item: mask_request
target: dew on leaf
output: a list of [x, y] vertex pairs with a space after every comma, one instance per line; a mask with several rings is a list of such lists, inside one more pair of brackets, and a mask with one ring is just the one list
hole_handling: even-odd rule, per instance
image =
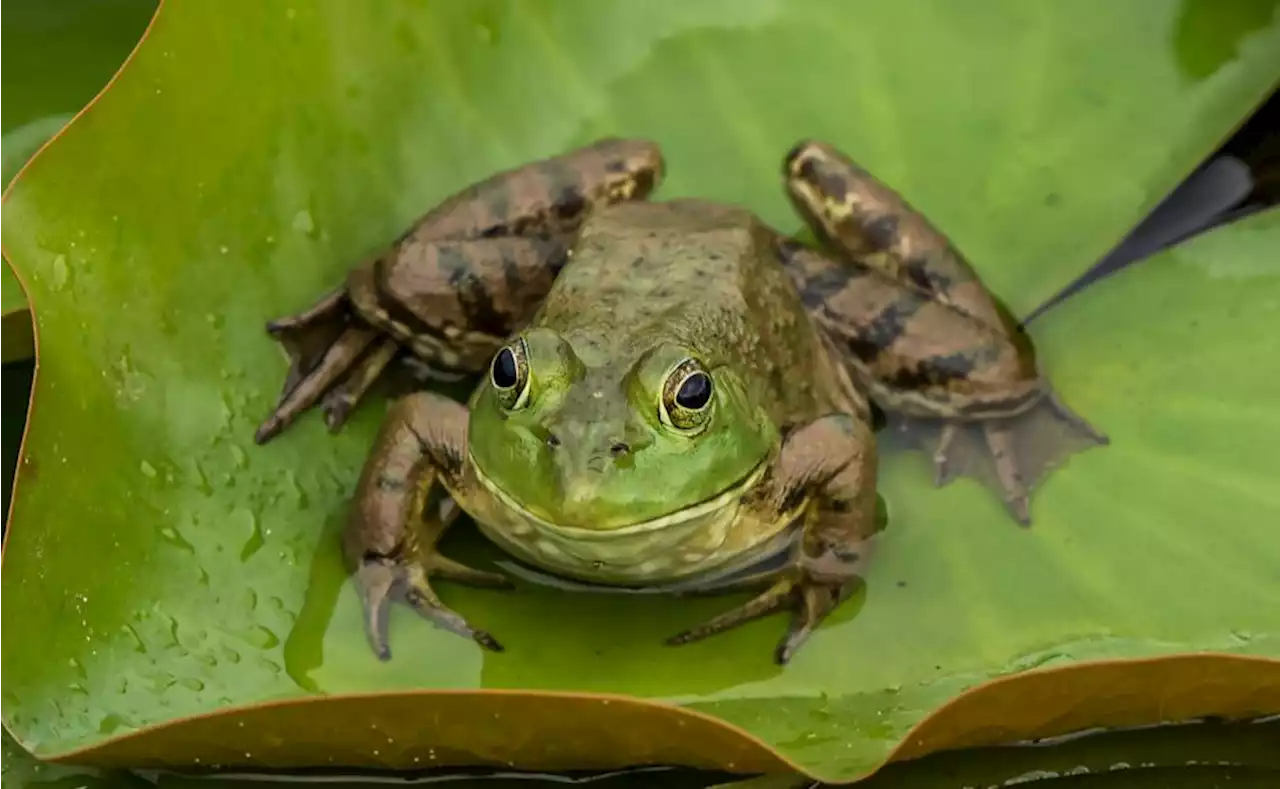
[[68, 283], [70, 276], [66, 256], [62, 254], [58, 254], [53, 259], [51, 268], [50, 287], [55, 291], [63, 289]]
[[261, 649], [271, 649], [279, 645], [280, 641], [277, 635], [268, 629], [260, 625], [251, 628], [246, 635], [245, 640], [252, 645]]
[[259, 551], [265, 543], [265, 539], [261, 529], [260, 520], [256, 514], [246, 509], [237, 509], [232, 517], [241, 524], [240, 531], [246, 535], [240, 553], [240, 561], [246, 561]]
[[316, 225], [309, 211], [304, 209], [296, 213], [291, 225], [294, 230], [309, 236], [314, 236]]

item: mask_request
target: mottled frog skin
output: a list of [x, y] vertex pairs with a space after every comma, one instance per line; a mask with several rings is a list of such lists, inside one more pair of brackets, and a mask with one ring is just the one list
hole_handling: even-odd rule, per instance
[[[495, 544], [529, 565], [584, 582], [635, 587], [732, 579], [718, 589], [759, 589], [751, 600], [669, 640], [684, 644], [778, 610], [793, 612], [774, 659], [784, 664], [831, 611], [856, 590], [876, 532], [876, 445], [867, 397], [887, 413], [938, 427], [934, 459], [940, 483], [955, 475], [957, 435], [977, 429], [1012, 517], [1029, 524], [1029, 488], [1063, 448], [1041, 448], [1029, 467], [1018, 434], [1027, 414], [1049, 415], [1064, 427], [1060, 435], [1097, 444], [1107, 440], [1060, 402], [1036, 367], [1031, 344], [951, 244], [895, 193], [827, 144], [803, 142], [784, 156], [784, 184], [792, 203], [823, 243], [819, 250], [789, 239], [743, 208], [691, 199], [647, 201], [663, 174], [662, 153], [648, 140], [608, 140], [496, 175], [451, 196], [381, 254], [352, 268], [345, 283], [305, 312], [268, 324], [292, 359], [280, 400], [256, 436], [264, 444], [317, 403], [335, 431], [396, 359], [411, 359], [445, 375], [484, 374], [466, 405], [424, 390], [395, 399], [362, 472], [344, 531], [344, 552], [360, 588], [368, 638], [376, 655], [388, 659], [387, 605], [401, 600], [435, 623], [495, 650], [499, 641], [440, 603], [432, 579], [488, 586], [508, 586], [506, 576], [462, 565], [436, 550], [441, 536], [463, 510]], [[779, 566], [755, 571], [763, 559], [782, 554]]]

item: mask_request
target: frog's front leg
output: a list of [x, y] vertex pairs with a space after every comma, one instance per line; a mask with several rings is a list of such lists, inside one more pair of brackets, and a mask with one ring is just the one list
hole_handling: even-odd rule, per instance
[[463, 405], [436, 394], [422, 392], [409, 395], [393, 403], [362, 472], [343, 536], [344, 555], [354, 575], [364, 611], [366, 633], [372, 649], [381, 660], [389, 660], [388, 627], [389, 603], [396, 600], [407, 604], [431, 622], [498, 652], [503, 648], [489, 633], [473, 628], [461, 615], [445, 606], [431, 587], [431, 578], [438, 577], [476, 586], [503, 587], [511, 585], [504, 575], [472, 569], [438, 553], [438, 542], [460, 510], [447, 495], [435, 509], [427, 506], [433, 486], [439, 481], [448, 491], [462, 484], [468, 413]]
[[787, 157], [786, 174], [790, 197], [821, 237], [841, 255], [840, 260], [793, 243], [782, 244], [780, 253], [813, 315], [848, 352], [858, 378], [882, 407], [905, 417], [941, 423], [934, 459], [938, 485], [949, 481], [959, 470], [978, 473], [987, 466], [963, 431], [967, 423], [980, 425], [982, 440], [1008, 508], [1019, 523], [1030, 523], [1028, 492], [1045, 472], [1073, 451], [1108, 442], [1106, 437], [1066, 406], [1038, 372], [1031, 340], [984, 288], [969, 264], [929, 222], [892, 191], [829, 146], [811, 142], [796, 147]]
[[626, 200], [644, 200], [660, 180], [664, 166], [659, 149], [648, 141], [607, 139], [569, 153], [506, 171], [458, 192], [417, 221], [413, 227], [385, 251], [352, 269], [345, 286], [332, 291], [307, 311], [268, 323], [268, 330], [284, 347], [291, 362], [277, 406], [256, 432], [256, 441], [266, 443], [311, 406], [320, 403], [331, 431], [336, 430], [393, 359], [405, 349], [443, 377], [457, 379], [480, 371], [503, 339], [516, 329], [547, 293], [564, 258], [565, 243], [595, 206]]
[[858, 588], [876, 529], [876, 443], [869, 425], [856, 415], [838, 413], [821, 417], [789, 433], [769, 474], [743, 504], [753, 516], [766, 520], [795, 517], [804, 531], [791, 560], [781, 569], [766, 571], [718, 588], [717, 592], [735, 589], [766, 587], [758, 596], [710, 621], [672, 637], [667, 643], [683, 645], [781, 610], [793, 610], [791, 625], [775, 651], [775, 662], [785, 665], [823, 620]]

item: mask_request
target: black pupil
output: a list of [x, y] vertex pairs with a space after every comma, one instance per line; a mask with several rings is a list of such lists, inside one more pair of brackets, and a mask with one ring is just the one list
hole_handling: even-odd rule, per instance
[[515, 356], [511, 349], [503, 348], [496, 357], [492, 371], [493, 382], [498, 388], [509, 389], [517, 384], [517, 369]]
[[711, 396], [712, 387], [710, 378], [705, 373], [697, 372], [685, 378], [675, 398], [677, 404], [685, 409], [698, 410], [706, 406]]

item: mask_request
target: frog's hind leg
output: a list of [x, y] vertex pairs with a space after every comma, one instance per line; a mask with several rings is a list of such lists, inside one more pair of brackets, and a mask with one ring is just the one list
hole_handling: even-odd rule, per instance
[[999, 491], [1010, 513], [1020, 523], [1029, 523], [1029, 493], [1047, 472], [1071, 454], [1106, 441], [1106, 437], [1064, 406], [1038, 371], [1030, 344], [1022, 334], [999, 331], [936, 299], [927, 292], [893, 278], [861, 260], [838, 260], [829, 255], [789, 241], [779, 244], [780, 255], [812, 317], [843, 352], [855, 380], [888, 415], [893, 440], [932, 454], [937, 485], [945, 484], [963, 473]]
[[658, 145], [641, 139], [604, 139], [560, 155], [518, 166], [467, 186], [435, 206], [383, 250], [350, 270], [346, 286], [330, 293], [308, 311], [270, 323], [268, 329], [285, 347], [291, 361], [279, 403], [255, 433], [258, 444], [271, 440], [302, 413], [321, 400], [329, 428], [336, 431], [393, 360], [413, 357], [437, 379], [455, 380], [480, 371], [498, 345], [542, 298], [564, 259], [564, 244], [598, 206], [645, 199], [659, 185], [665, 167]]
[[840, 259], [823, 261], [815, 255], [790, 265], [814, 316], [848, 349], [859, 379], [886, 411], [895, 411], [908, 432], [937, 434], [916, 444], [932, 454], [939, 486], [964, 473], [997, 487], [1016, 520], [1029, 523], [1028, 493], [1047, 470], [1071, 453], [1107, 441], [1103, 435], [1064, 406], [1037, 371], [1032, 344], [1006, 309], [987, 291], [972, 266], [948, 238], [898, 194], [829, 144], [810, 140], [796, 145], [784, 159], [784, 180], [793, 206]]
[[792, 205], [825, 244], [843, 257], [851, 258], [906, 286], [917, 289], [938, 303], [946, 305], [996, 329], [1013, 329], [1011, 318], [983, 286], [971, 264], [950, 241], [904, 198], [829, 144], [808, 140], [793, 147], [784, 161], [784, 183]]

